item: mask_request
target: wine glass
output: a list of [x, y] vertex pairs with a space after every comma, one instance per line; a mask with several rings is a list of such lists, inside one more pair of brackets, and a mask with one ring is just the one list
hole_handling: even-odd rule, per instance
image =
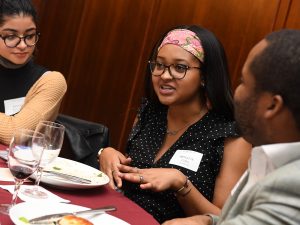
[[63, 143], [65, 127], [63, 125], [50, 121], [40, 121], [36, 127], [36, 131], [41, 133], [44, 135], [45, 141], [45, 147], [43, 155], [40, 163], [36, 173], [36, 179], [35, 184], [33, 187], [29, 187], [25, 189], [22, 193], [28, 196], [39, 199], [43, 199], [48, 198], [48, 197], [47, 193], [43, 191], [39, 188], [39, 184], [42, 176], [43, 170], [46, 166], [57, 158], [60, 152]]
[[8, 166], [11, 172], [14, 177], [15, 183], [14, 193], [12, 199], [11, 204], [1, 204], [0, 208], [0, 212], [4, 214], [8, 214], [11, 207], [15, 205], [17, 200], [18, 192], [25, 179], [34, 173], [37, 169], [41, 159], [43, 153], [45, 141], [44, 143], [44, 135], [38, 132], [26, 129], [20, 129], [14, 134], [10, 143], [8, 155]]

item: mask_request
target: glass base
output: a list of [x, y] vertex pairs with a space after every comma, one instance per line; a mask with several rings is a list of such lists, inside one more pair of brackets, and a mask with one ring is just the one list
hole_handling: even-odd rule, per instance
[[9, 204], [1, 204], [0, 207], [0, 213], [3, 214], [8, 215], [9, 213], [9, 209], [10, 211], [11, 205]]
[[48, 194], [40, 190], [39, 189], [37, 186], [32, 187], [34, 188], [27, 188], [22, 191], [22, 195], [23, 194], [30, 197], [38, 199], [44, 199], [48, 198]]

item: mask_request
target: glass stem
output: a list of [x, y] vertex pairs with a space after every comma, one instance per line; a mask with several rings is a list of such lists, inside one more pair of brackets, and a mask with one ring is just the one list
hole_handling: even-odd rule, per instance
[[17, 200], [19, 190], [24, 181], [25, 180], [20, 180], [16, 179], [15, 182], [14, 192], [11, 203], [11, 207], [15, 205]]
[[40, 183], [43, 171], [43, 167], [38, 166], [40, 167], [37, 168], [36, 175], [35, 188], [39, 188], [38, 187]]

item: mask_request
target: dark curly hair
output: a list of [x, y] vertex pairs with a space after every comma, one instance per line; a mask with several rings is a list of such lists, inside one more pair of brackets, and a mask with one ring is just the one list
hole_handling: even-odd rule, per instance
[[263, 91], [272, 92], [270, 93], [281, 95], [284, 101], [284, 104], [289, 108], [293, 115], [299, 129], [300, 129], [300, 30], [284, 29], [270, 34], [265, 37], [265, 39], [268, 43], [266, 47], [260, 54], [255, 57], [249, 67], [251, 74], [253, 74], [255, 81], [255, 86], [257, 93]]

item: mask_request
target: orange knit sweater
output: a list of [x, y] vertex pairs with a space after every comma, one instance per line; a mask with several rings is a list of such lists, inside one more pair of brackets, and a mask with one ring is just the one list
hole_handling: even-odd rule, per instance
[[67, 85], [64, 77], [61, 73], [57, 72], [52, 72], [48, 71], [39, 78], [30, 89], [25, 97], [25, 101], [20, 111], [16, 114], [12, 116], [8, 116], [3, 113], [0, 113], [0, 143], [8, 145], [16, 129], [21, 128], [34, 129], [40, 120], [49, 120], [53, 121], [57, 116], [62, 99], [67, 89]]

